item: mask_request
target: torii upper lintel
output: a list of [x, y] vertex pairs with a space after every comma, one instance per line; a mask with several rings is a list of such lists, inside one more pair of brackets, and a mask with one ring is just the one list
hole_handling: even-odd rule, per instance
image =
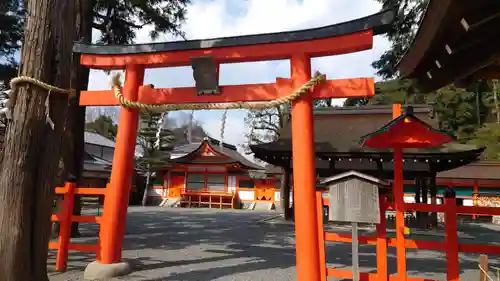
[[323, 27], [304, 30], [250, 35], [198, 40], [194, 40], [120, 46], [116, 45], [99, 45], [75, 43], [74, 52], [81, 53], [81, 64], [96, 69], [122, 69], [131, 64], [145, 65], [147, 68], [190, 65], [190, 58], [202, 56], [213, 56], [218, 63], [227, 63], [289, 59], [293, 53], [298, 51], [312, 57], [336, 55], [366, 50], [372, 48], [372, 37], [385, 31], [395, 17], [395, 10], [389, 9], [366, 17]]

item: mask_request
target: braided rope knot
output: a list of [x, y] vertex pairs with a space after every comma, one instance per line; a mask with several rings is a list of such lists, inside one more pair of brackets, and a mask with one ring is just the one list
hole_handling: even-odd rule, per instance
[[19, 76], [11, 80], [9, 84], [11, 90], [5, 91], [8, 97], [6, 98], [2, 98], [1, 105], [5, 107], [0, 110], [0, 114], [5, 114], [8, 120], [12, 120], [12, 110], [15, 105], [19, 88], [22, 84], [31, 84], [47, 90], [48, 94], [45, 101], [46, 113], [46, 121], [53, 130], [55, 125], [50, 117], [50, 105], [49, 101], [51, 93], [67, 94], [69, 98], [76, 96], [76, 90], [71, 88], [72, 89], [63, 89], [43, 82], [37, 79], [31, 77], [25, 76]]
[[179, 104], [146, 104], [136, 101], [131, 101], [127, 99], [122, 95], [121, 90], [122, 88], [119, 79], [119, 74], [114, 75], [111, 82], [111, 86], [113, 90], [114, 96], [121, 106], [124, 107], [134, 109], [138, 109], [142, 111], [157, 112], [188, 110], [216, 110], [239, 109], [262, 109], [276, 107], [293, 101], [307, 93], [316, 85], [325, 80], [325, 77], [317, 71], [314, 76], [306, 83], [291, 93], [290, 95], [266, 102], [243, 102], [241, 101], [229, 103], [207, 103], [205, 104], [201, 103]]

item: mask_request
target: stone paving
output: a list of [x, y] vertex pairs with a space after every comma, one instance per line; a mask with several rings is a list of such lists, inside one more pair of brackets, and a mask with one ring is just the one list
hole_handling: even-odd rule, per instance
[[[282, 281], [295, 280], [294, 224], [277, 223], [276, 212], [232, 210], [198, 209], [170, 209], [133, 207], [129, 209], [124, 247], [123, 258], [133, 265], [134, 273], [114, 280], [141, 281], [203, 281], [207, 280], [226, 281]], [[444, 253], [410, 249], [407, 254], [408, 275], [412, 277], [423, 277], [436, 280], [445, 280], [446, 265]], [[71, 281], [82, 280], [83, 272], [86, 265], [96, 259], [94, 254], [71, 252], [68, 271], [64, 273], [50, 272], [50, 281]], [[346, 269], [350, 269], [351, 257], [351, 245], [342, 243], [329, 243], [327, 249], [327, 260], [329, 266]], [[493, 243], [499, 240], [496, 227], [470, 226], [461, 227], [461, 231], [474, 238], [462, 239], [461, 243]], [[478, 254], [460, 254], [461, 280], [477, 280], [479, 275], [477, 267]], [[363, 245], [360, 248], [360, 271], [375, 272], [375, 246]], [[99, 228], [95, 225], [84, 225], [81, 230], [84, 237], [72, 240], [82, 243], [97, 243], [96, 235]], [[396, 272], [395, 249], [389, 249], [388, 263], [390, 273]], [[349, 229], [345, 227], [336, 227], [335, 232], [348, 233]], [[53, 268], [55, 257], [53, 251], [49, 257], [49, 266]], [[490, 264], [500, 264], [500, 260], [490, 256]], [[360, 235], [366, 234], [371, 229], [364, 229]], [[442, 239], [434, 237], [428, 239]]]

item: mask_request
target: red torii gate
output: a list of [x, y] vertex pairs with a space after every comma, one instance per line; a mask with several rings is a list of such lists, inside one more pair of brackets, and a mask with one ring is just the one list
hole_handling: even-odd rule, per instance
[[[148, 104], [221, 103], [268, 101], [282, 98], [308, 81], [311, 76], [311, 67], [310, 58], [314, 57], [338, 55], [372, 49], [373, 35], [382, 33], [385, 27], [393, 21], [394, 13], [391, 9], [371, 16], [344, 23], [308, 30], [203, 40], [121, 46], [104, 46], [75, 44], [74, 51], [81, 54], [80, 61], [82, 65], [95, 69], [124, 69], [126, 74], [122, 94], [128, 100]], [[293, 165], [304, 167], [293, 171], [294, 180], [297, 280], [304, 281], [320, 281], [320, 266], [315, 187], [316, 181], [312, 110], [312, 99], [360, 97], [372, 96], [374, 92], [374, 82], [372, 78], [358, 78], [325, 81], [313, 88], [309, 94], [300, 97], [292, 103], [293, 156]], [[185, 88], [155, 89], [151, 86], [143, 85], [145, 68], [188, 66], [192, 58], [211, 56], [216, 64], [242, 62], [289, 59], [291, 63], [291, 79], [278, 78], [277, 83], [229, 86], [221, 86], [218, 94], [198, 95], [195, 87]], [[123, 107], [121, 109], [110, 183], [106, 195], [100, 233], [100, 250], [97, 264], [101, 269], [107, 264], [120, 263], [123, 243], [133, 160], [138, 128], [139, 110]], [[108, 106], [119, 105], [112, 90], [104, 91], [82, 91], [80, 101], [81, 106]]]

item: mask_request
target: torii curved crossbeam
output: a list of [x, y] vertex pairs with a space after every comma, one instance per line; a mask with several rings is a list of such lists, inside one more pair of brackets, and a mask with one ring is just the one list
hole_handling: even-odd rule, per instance
[[[123, 68], [132, 62], [138, 63], [152, 67], [180, 66], [189, 64], [189, 57], [208, 56], [214, 56], [218, 63], [244, 62], [269, 60], [288, 59], [286, 52], [299, 51], [303, 53], [307, 53], [309, 57], [327, 56], [358, 51], [371, 48], [371, 44], [367, 46], [357, 46], [357, 48], [350, 48], [346, 46], [341, 50], [333, 48], [329, 39], [356, 34], [362, 35], [364, 31], [370, 31], [370, 36], [384, 33], [395, 17], [395, 10], [390, 9], [365, 17], [332, 25], [316, 28], [303, 30], [218, 38], [211, 39], [179, 41], [147, 44], [123, 45], [106, 45], [75, 43], [72, 51], [82, 54], [81, 63], [86, 66], [93, 68], [114, 69]], [[263, 49], [264, 45], [268, 45], [268, 48]]]

